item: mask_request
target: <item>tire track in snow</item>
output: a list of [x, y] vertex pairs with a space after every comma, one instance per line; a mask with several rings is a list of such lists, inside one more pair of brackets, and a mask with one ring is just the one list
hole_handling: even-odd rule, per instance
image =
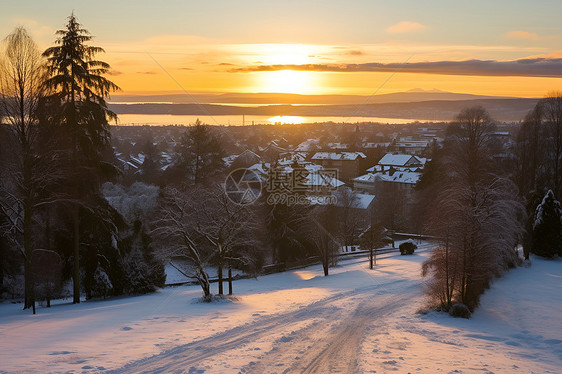
[[254, 322], [245, 324], [207, 338], [173, 348], [157, 355], [132, 362], [119, 369], [111, 371], [115, 373], [135, 373], [144, 372], [157, 373], [188, 370], [189, 366], [197, 364], [204, 360], [252, 342], [260, 338], [269, 336], [273, 330], [290, 325], [298, 321], [310, 320], [332, 315], [334, 309], [330, 304], [355, 295], [359, 292], [364, 292], [379, 286], [369, 286], [364, 289], [353, 290], [340, 293], [315, 302], [298, 310], [286, 313], [263, 317]]
[[253, 365], [243, 368], [242, 372], [253, 373], [278, 373], [280, 367], [286, 367], [288, 363], [293, 363], [282, 372], [285, 373], [356, 373], [360, 371], [358, 360], [361, 344], [367, 332], [373, 328], [373, 321], [375, 328], [385, 330], [385, 317], [389, 316], [400, 306], [411, 299], [417, 288], [416, 284], [411, 287], [405, 287], [402, 295], [373, 295], [367, 299], [363, 298], [353, 306], [353, 311], [347, 315], [332, 315], [327, 318], [337, 321], [332, 328], [316, 331], [316, 337], [312, 343], [310, 337], [315, 335], [315, 331], [310, 331], [324, 325], [320, 323], [304, 329], [298, 332], [290, 344], [280, 345], [271, 351], [260, 361]]
[[[331, 323], [335, 325], [333, 329], [320, 330], [324, 335], [295, 365], [295, 371], [301, 370], [305, 373], [326, 372], [324, 368], [337, 364], [343, 368], [344, 373], [357, 366], [356, 357], [366, 327], [373, 322], [372, 318], [378, 318], [392, 311], [398, 305], [411, 296], [388, 295], [392, 288], [407, 289], [418, 284], [403, 285], [400, 280], [382, 289], [380, 284], [339, 293], [313, 303], [296, 311], [265, 317], [198, 341], [179, 346], [151, 357], [132, 362], [112, 372], [117, 373], [140, 373], [186, 372], [193, 366], [199, 364], [203, 361], [239, 348], [261, 339], [272, 338], [272, 331], [279, 331], [289, 329], [297, 323], [304, 321], [311, 321], [309, 325], [293, 333], [297, 339], [288, 343], [278, 345], [275, 355], [266, 354], [262, 361], [258, 360], [255, 367], [248, 367], [244, 370], [257, 373], [267, 372], [271, 359], [279, 359], [285, 362], [295, 361], [291, 347], [306, 340], [309, 331]], [[349, 300], [349, 308], [343, 309], [335, 305]], [[301, 368], [300, 364], [307, 365]]]

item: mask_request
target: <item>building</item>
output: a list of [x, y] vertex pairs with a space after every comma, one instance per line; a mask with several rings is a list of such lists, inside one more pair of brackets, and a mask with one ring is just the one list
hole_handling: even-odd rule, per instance
[[368, 172], [374, 173], [381, 172], [388, 172], [392, 173], [395, 171], [414, 171], [414, 172], [422, 170], [426, 163], [428, 159], [408, 154], [387, 153], [386, 155], [382, 157], [376, 165], [366, 170]]
[[357, 177], [352, 179], [354, 190], [365, 193], [372, 194], [376, 194], [380, 187], [380, 183], [394, 183], [397, 189], [405, 191], [409, 195], [415, 185], [421, 177], [421, 172], [426, 163], [427, 159], [407, 154], [397, 154], [389, 153], [382, 157], [376, 165], [368, 169], [366, 174]]
[[430, 144], [431, 140], [427, 139], [421, 140], [416, 140], [408, 138], [399, 138], [401, 139], [392, 144], [391, 148], [394, 152], [398, 152], [406, 154], [415, 155], [421, 155], [425, 151], [429, 144]]
[[322, 165], [326, 169], [334, 169], [338, 171], [338, 179], [345, 181], [349, 181], [361, 174], [361, 167], [362, 161], [366, 159], [366, 155], [361, 152], [316, 152], [312, 158], [312, 161]]
[[417, 172], [401, 171], [396, 171], [391, 175], [388, 173], [379, 172], [375, 173], [370, 173], [357, 177], [352, 180], [354, 190], [360, 193], [375, 194], [380, 190], [380, 183], [394, 183], [397, 189], [405, 191], [409, 195], [421, 177], [421, 173]]

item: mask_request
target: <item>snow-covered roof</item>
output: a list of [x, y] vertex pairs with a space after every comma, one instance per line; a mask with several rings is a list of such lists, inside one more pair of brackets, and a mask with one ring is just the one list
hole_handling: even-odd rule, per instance
[[337, 188], [345, 184], [345, 183], [330, 175], [320, 172], [314, 172], [316, 173], [311, 173], [307, 175], [303, 181], [301, 181], [302, 185], [310, 187], [324, 187]]
[[397, 171], [392, 175], [388, 175], [390, 174], [379, 172], [373, 173], [369, 173], [360, 176], [353, 179], [353, 181], [367, 183], [373, 183], [376, 181], [381, 181], [401, 183], [412, 184], [416, 184], [421, 177], [421, 173], [417, 172], [405, 171]]
[[417, 148], [418, 147], [426, 147], [429, 143], [429, 141], [425, 140], [401, 140], [397, 142], [396, 141], [396, 146], [401, 147], [408, 148], [413, 147]]
[[363, 148], [375, 148], [379, 147], [384, 148], [388, 147], [392, 143], [386, 142], [367, 142], [362, 144]]
[[258, 173], [258, 174], [265, 175], [268, 173], [269, 168], [269, 164], [267, 163], [257, 163], [253, 165], [247, 168], [247, 169]]
[[407, 154], [396, 154], [388, 153], [380, 159], [378, 163], [379, 165], [390, 166], [405, 166], [418, 164], [422, 164], [421, 160], [415, 156]]
[[309, 139], [299, 144], [295, 149], [295, 151], [300, 152], [307, 152], [319, 149], [318, 145], [319, 141], [318, 139]]
[[143, 160], [138, 159], [140, 158], [130, 157], [129, 163], [134, 163], [138, 166], [142, 165], [143, 164]]
[[364, 182], [374, 182], [375, 180], [375, 174], [373, 173], [367, 173], [367, 174], [359, 176], [360, 177], [353, 178], [353, 181]]
[[387, 174], [376, 173], [375, 176], [376, 179], [388, 182], [402, 183], [409, 184], [416, 184], [421, 177], [421, 173], [413, 172], [396, 172], [391, 176]]
[[312, 158], [312, 160], [346, 160], [352, 161], [362, 157], [362, 159], [366, 158], [365, 154], [361, 152], [317, 152]]
[[348, 145], [344, 143], [334, 142], [327, 144], [327, 148], [332, 149], [347, 149], [348, 147]]
[[[371, 204], [375, 198], [375, 195], [372, 195], [360, 193], [354, 193], [353, 207], [359, 209], [368, 209]], [[341, 201], [339, 198], [336, 204], [336, 205], [340, 207], [343, 206]]]

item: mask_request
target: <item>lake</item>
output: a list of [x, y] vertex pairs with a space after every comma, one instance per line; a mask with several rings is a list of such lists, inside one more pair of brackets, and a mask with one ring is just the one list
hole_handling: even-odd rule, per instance
[[[397, 124], [403, 124], [417, 122], [413, 119], [372, 117], [335, 117], [313, 116], [270, 116], [248, 115], [244, 116], [236, 115], [224, 115], [208, 116], [186, 115], [140, 114], [122, 114], [118, 116], [119, 118], [119, 125], [186, 125], [193, 124], [198, 119], [207, 124], [214, 125], [236, 126], [258, 124], [274, 124], [278, 123], [285, 124], [316, 123], [334, 122], [337, 123], [350, 123], [373, 122]], [[418, 122], [432, 122], [424, 120]]]

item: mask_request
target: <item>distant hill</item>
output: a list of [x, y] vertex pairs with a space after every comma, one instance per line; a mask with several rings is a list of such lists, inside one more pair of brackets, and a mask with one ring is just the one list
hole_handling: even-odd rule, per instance
[[375, 95], [371, 96], [353, 95], [308, 95], [273, 93], [251, 93], [195, 94], [191, 95], [183, 94], [151, 95], [113, 95], [111, 103], [157, 103], [190, 104], [194, 103], [194, 98], [198, 103], [207, 104], [268, 104], [319, 105], [344, 105], [370, 103], [393, 103], [416, 102], [438, 100], [446, 100], [450, 101], [463, 100], [506, 98], [500, 97], [455, 93], [437, 90], [414, 89], [405, 92]]
[[[415, 120], [452, 120], [463, 108], [480, 105], [487, 109], [494, 118], [500, 121], [519, 121], [523, 119], [526, 113], [534, 107], [539, 99], [513, 98], [473, 98], [469, 99], [446, 100], [442, 99], [420, 101], [379, 103], [332, 105], [268, 105], [248, 107], [232, 105], [202, 104], [162, 104], [157, 103], [135, 104], [120, 104], [114, 103], [109, 105], [110, 109], [119, 114], [160, 114], [183, 115], [232, 115], [258, 115], [275, 116], [279, 115], [312, 116], [349, 117], [372, 117], [403, 118]], [[442, 94], [435, 91], [436, 96]], [[443, 93], [443, 97], [451, 93]]]

